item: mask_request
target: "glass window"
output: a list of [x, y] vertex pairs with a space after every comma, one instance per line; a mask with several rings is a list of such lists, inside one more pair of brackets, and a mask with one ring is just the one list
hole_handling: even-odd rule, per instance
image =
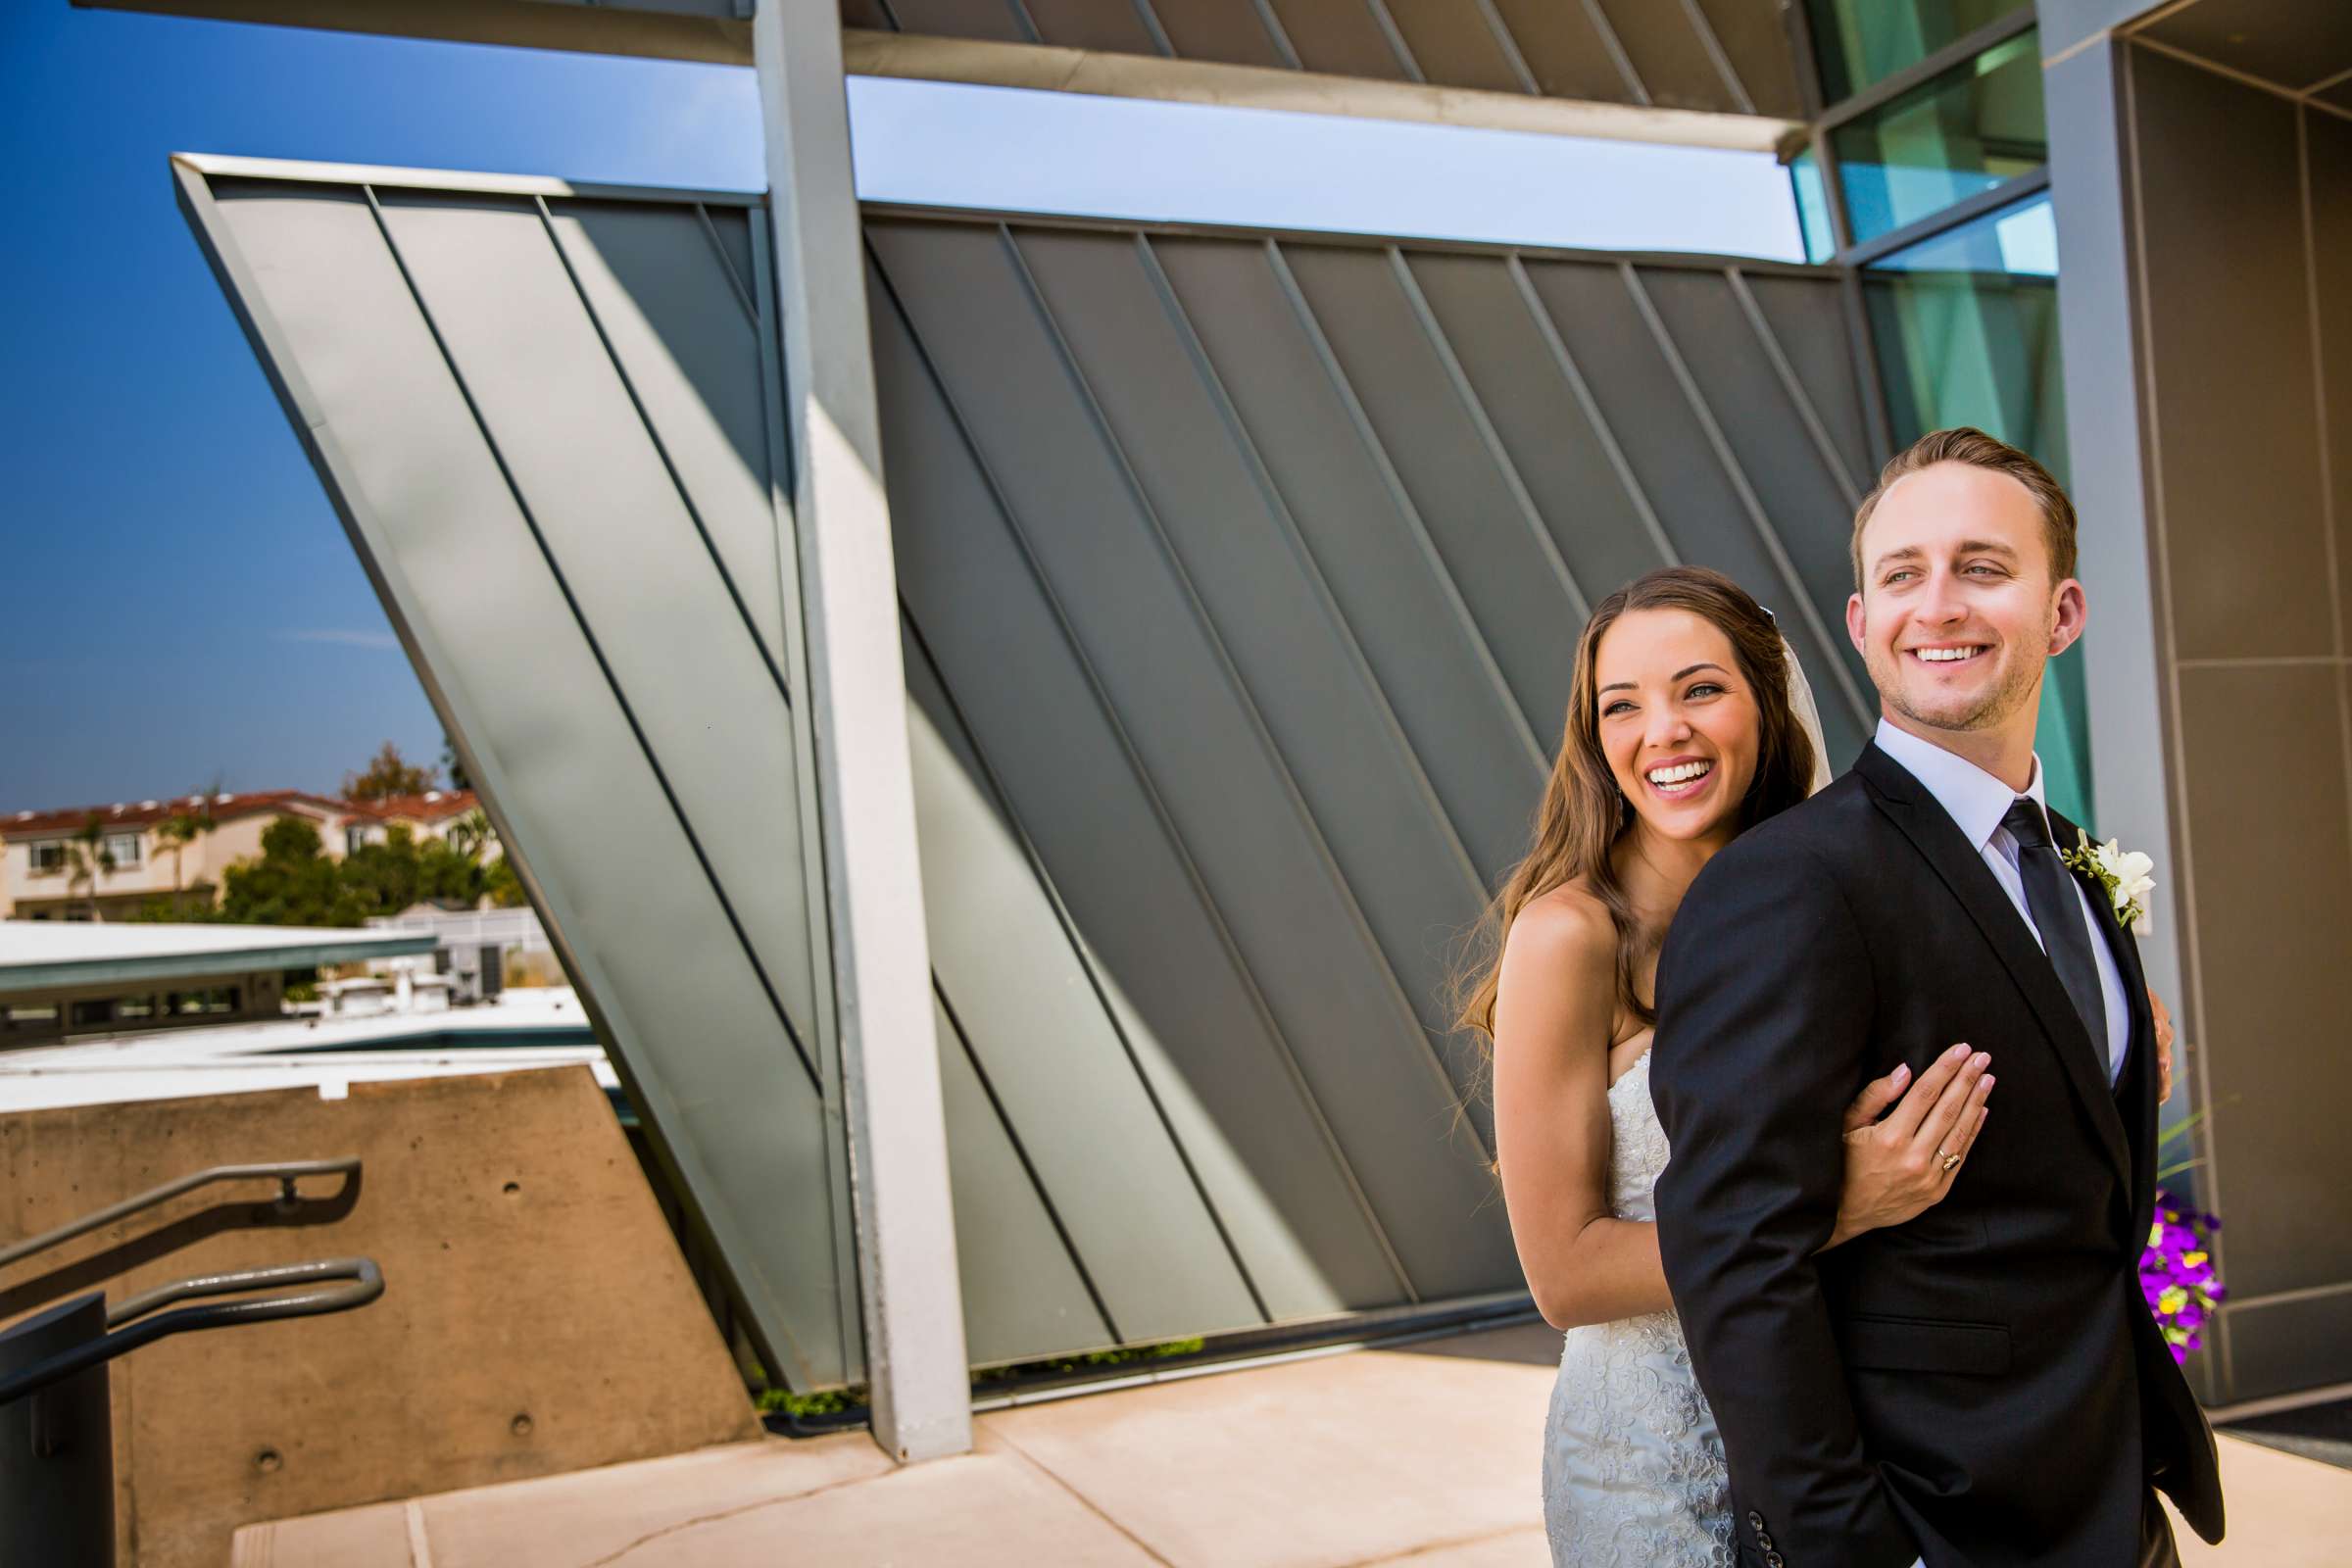
[[2047, 162], [2037, 31], [2029, 31], [1982, 54], [1966, 64], [1831, 131], [1854, 239], [1860, 243], [1913, 222]]
[[1806, 260], [1818, 264], [1829, 260], [1836, 248], [1824, 184], [1818, 163], [1809, 147], [1790, 162], [1789, 169]]
[[2021, 9], [2015, 0], [1806, 0], [1821, 74], [1824, 103], [1833, 105], [1892, 74], [1909, 68], [1968, 34]]
[[[1895, 441], [1905, 444], [1932, 429], [1972, 424], [2033, 454], [2065, 483], [2068, 467], [2056, 302], [2057, 252], [2050, 198], [2041, 194], [1908, 247], [1863, 270], [1863, 285]], [[2036, 741], [2050, 805], [2076, 821], [2089, 823], [2090, 766], [2080, 645], [2049, 664]]]
[[117, 869], [135, 867], [141, 863], [142, 836], [136, 833], [110, 835], [105, 842]]
[[63, 841], [35, 842], [28, 847], [32, 874], [39, 875], [55, 874], [63, 870], [66, 861], [67, 846]]
[[101, 1026], [114, 1021], [114, 1004], [111, 999], [73, 1002], [71, 1008], [70, 1028], [87, 1028]]

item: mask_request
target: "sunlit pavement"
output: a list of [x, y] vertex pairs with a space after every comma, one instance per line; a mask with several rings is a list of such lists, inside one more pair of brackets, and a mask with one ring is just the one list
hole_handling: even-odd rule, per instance
[[[664, 1459], [251, 1527], [238, 1537], [236, 1568], [719, 1568], [799, 1560], [879, 1565], [1167, 1565], [1172, 1568], [1362, 1568], [1408, 1561], [1418, 1568], [1542, 1568], [1548, 1560], [1540, 1523], [1540, 1443], [1559, 1337], [1537, 1324], [1383, 1350], [1331, 1355], [999, 1411], [979, 1417], [976, 1453], [899, 1470], [861, 1433], [736, 1446]], [[2222, 1549], [2180, 1533], [2184, 1563], [2274, 1567], [2341, 1562], [2352, 1528], [2352, 1472], [2226, 1438], [2222, 1446], [2234, 1534]]]

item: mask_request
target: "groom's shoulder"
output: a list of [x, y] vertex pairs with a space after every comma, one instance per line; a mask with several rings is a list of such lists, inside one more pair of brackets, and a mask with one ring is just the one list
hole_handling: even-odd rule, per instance
[[1850, 771], [1800, 803], [1749, 828], [1711, 860], [1702, 875], [1718, 879], [1761, 873], [1783, 876], [1804, 872], [1831, 877], [1871, 863], [1880, 819], [1863, 779]]

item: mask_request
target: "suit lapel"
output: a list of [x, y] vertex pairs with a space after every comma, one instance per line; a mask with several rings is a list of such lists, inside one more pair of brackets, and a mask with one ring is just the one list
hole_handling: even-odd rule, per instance
[[1917, 779], [1874, 744], [1866, 747], [1855, 764], [1882, 812], [1901, 830], [1961, 904], [2019, 987], [2058, 1057], [2081, 1108], [2129, 1192], [2133, 1185], [2131, 1152], [2106, 1070], [2103, 1043], [2093, 1044], [2049, 959], [1974, 845], [1970, 845], [1949, 815]]
[[[2120, 921], [2105, 913], [2113, 905], [2107, 889], [2084, 872], [2073, 872], [2094, 910], [2102, 912], [2094, 921], [2117, 965], [2130, 1016], [2130, 1032], [2124, 1068], [2117, 1076], [2114, 1096], [2119, 1117], [2128, 1129], [2133, 1159], [2133, 1234], [2147, 1231], [2147, 1212], [2153, 1204], [2156, 1069], [2156, 1038], [2144, 968], [2137, 943]], [[2081, 830], [2054, 810], [2050, 814], [2060, 844], [2075, 843]]]

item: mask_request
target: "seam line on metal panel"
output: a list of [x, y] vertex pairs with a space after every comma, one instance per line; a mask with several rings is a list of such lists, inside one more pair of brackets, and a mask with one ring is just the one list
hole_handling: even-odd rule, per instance
[[1576, 579], [1540, 511], [1411, 270], [1400, 247], [1388, 251], [1392, 272], [1423, 332], [1440, 361], [1480, 440], [1502, 478], [1522, 520], [1580, 620], [1591, 618], [1592, 602]]
[[1499, 13], [1494, 0], [1476, 0], [1478, 9], [1503, 57], [1525, 92], [1534, 96], [1542, 96], [1541, 88], [1515, 38]]
[[[742, 278], [738, 276], [734, 264], [728, 256], [705, 203], [699, 202], [693, 204], [706, 237], [745, 315], [747, 321], [757, 330], [759, 323], [758, 313]], [[540, 204], [545, 208], [545, 201], [543, 197]]]
[[943, 984], [935, 969], [931, 976], [931, 990], [955, 1036], [956, 1048], [963, 1054], [993, 1113], [1043, 1210], [1112, 1343], [1123, 1345], [1126, 1341], [1024, 1144]]
[[1740, 113], [1754, 115], [1757, 111], [1754, 102], [1698, 0], [1682, 0], [1683, 8], [1698, 40], [1716, 72], [1729, 91]]
[[1822, 619], [1767, 514], [1633, 266], [1620, 263], [1620, 275], [1683, 392], [1759, 539], [1796, 604], [1798, 611], [1853, 713], [1867, 733], [1874, 717], [1837, 646], [1831, 640]]
[[2297, 90], [2297, 96], [2306, 99], [2327, 91], [2348, 80], [2352, 80], [2352, 67], [2321, 79], [2307, 86]]
[[[1862, 278], [1858, 270], [1842, 269], [1838, 277], [1841, 310], [1845, 323], [1850, 372], [1854, 377], [1873, 455], [1881, 466], [1894, 453], [1891, 407], [1877, 354]], [[1869, 475], [1875, 485], [1878, 475]]]
[[[2329, 433], [2326, 353], [2319, 281], [2319, 265], [2313, 196], [2309, 116], [2296, 113], [2301, 233], [2306, 281], [2305, 303], [2312, 360], [2312, 374], [2324, 552], [2327, 567], [2334, 662], [2332, 672], [2337, 704], [2339, 749], [2348, 818], [2352, 818], [2352, 675], [2340, 661], [2346, 652], [2345, 622], [2331, 446]], [[2352, 1289], [2351, 1281], [2332, 1289]]]
[[[1041, 323], [1162, 561], [1208, 646], [1226, 685], [1277, 779], [1299, 831], [1345, 911], [1372, 967], [1387, 982], [1405, 1036], [1409, 1036], [1449, 1101], [1459, 1096], [1386, 951], [1381, 946], [1354, 892], [1305, 800], [1294, 772], [1158, 514], [1009, 227], [1000, 229], [1000, 239]], [[1398, 1255], [1396, 1265], [1416, 1300], [1421, 1298]], [[1480, 1140], [1482, 1157], [1493, 1160]]]
[[1018, 845], [1029, 871], [1048, 902], [1073, 956], [1094, 995], [1104, 1023], [1116, 1041], [1142, 1092], [1261, 1321], [1275, 1320], [1232, 1235], [1228, 1225], [1184, 1143], [1112, 1003], [1096, 959], [1000, 773], [990, 760], [984, 742], [952, 688], [946, 671], [902, 595], [900, 610], [906, 634], [924, 662], [966, 745], [970, 748], [992, 802]]
[[1836, 448], [1825, 424], [1740, 270], [1733, 268], [1725, 270], [1725, 277], [1830, 474], [1836, 480], [1848, 508], [1858, 507], [1863, 492]]
[[659, 431], [580, 278], [544, 198], [533, 198], [545, 233], [605, 354], [699, 539], [702, 543], [747, 633], [788, 709], [793, 704], [792, 692], [773, 653], [760, 635], [741, 588], [728, 567], [664, 441]]
[[892, 30], [902, 32], [906, 30], [897, 14], [892, 0], [875, 0]]
[[[2200, 926], [2187, 912], [2196, 908], [2196, 865], [2185, 800], [2186, 744], [2181, 708], [2178, 629], [2173, 621], [2169, 515], [2163, 460], [2162, 414], [2156, 379], [2156, 347], [2148, 263], [2143, 159], [2140, 151], [2135, 74], [2129, 51], [2121, 51], [2113, 63], [2123, 97], [2132, 279], [2135, 288], [2139, 387], [2147, 453], [2138, 470], [2145, 487], [2156, 537], [2151, 556], [2156, 603], [2154, 608], [2164, 664], [2159, 681], [2169, 726], [2171, 818], [2179, 848], [2177, 916], [2180, 921], [2197, 1041], [2207, 1040]], [[2209, 1051], [2192, 1053], [2204, 1124], [2192, 1137], [2201, 1145], [2210, 1181], [2210, 1205], [2218, 1212], [2224, 1201], [2215, 1122], [2219, 1107], [2212, 1094]], [[2225, 1392], [2234, 1389], [2234, 1370], [2227, 1314], [2221, 1320], [2219, 1375]], [[2227, 1269], [2227, 1236], [2217, 1235], [2210, 1244], [2218, 1269]]]
[[1271, 1048], [1392, 1272], [1412, 1300], [1419, 1300], [1317, 1102], [1307, 1088], [1302, 1071], [1198, 864], [1091, 659], [1075, 636], [1067, 612], [1045, 574], [1005, 494], [889, 274], [868, 240], [877, 277], [906, 328], [909, 339], [1039, 592], [1051, 610], [1060, 637], [1083, 675], [1105, 724], [1109, 727], [1173, 854], [1183, 867], [1205, 919], [1212, 928]]
[[819, 1087], [819, 1075], [802, 1044], [752, 942], [717, 878], [715, 870], [612, 669], [499, 444], [492, 432], [397, 242], [372, 187], [362, 188], [392, 259], [447, 369], [545, 563], [552, 579], [572, 613], [585, 642], [701, 869], [812, 1086]]
[[1606, 456], [1624, 491], [1632, 503], [1664, 565], [1681, 564], [1680, 557], [1549, 312], [1537, 292], [1522, 261], [1515, 255], [1507, 259], [1506, 268], [1521, 300]]
[[1023, 0], [1002, 0], [1018, 27], [1027, 34], [1027, 42], [1034, 45], [1042, 45], [1046, 42], [1041, 31]]
[[1417, 546], [1479, 666], [1483, 669], [1507, 721], [1516, 731], [1539, 780], [1548, 772], [1549, 760], [1532, 723], [1503, 675], [1492, 650], [1436, 547], [1424, 521], [1406, 490], [1277, 242], [1267, 240], [1262, 243], [1269, 265], [1368, 454], [1398, 515]]
[[1267, 35], [1288, 67], [1293, 70], [1303, 70], [1302, 59], [1273, 7], [1272, 0], [1250, 0], [1251, 6]]
[[[862, 1380], [866, 1369], [860, 1272], [858, 1257], [832, 941], [833, 934], [812, 703], [791, 707], [804, 846], [804, 887], [815, 986], [815, 1049], [820, 1073], [819, 1102], [826, 1117], [824, 1142], [842, 1365], [847, 1380]], [[769, 511], [776, 537], [777, 590], [780, 598], [787, 671], [797, 690], [811, 691], [802, 580], [801, 539], [793, 487], [796, 479], [780, 336], [782, 322], [768, 208], [764, 201], [748, 223], [764, 442], [768, 458]]]
[[1597, 0], [1581, 0], [1588, 18], [1638, 105], [1645, 107], [1652, 106], [1653, 100], [1610, 20]]
[[1428, 79], [1384, 0], [1363, 0], [1363, 3], [1387, 40], [1396, 60], [1412, 82], [1426, 84]]
[[1172, 40], [1162, 24], [1152, 0], [1130, 0], [1134, 10], [1159, 54], [1164, 58], [1177, 58]]
[[1469, 887], [1482, 903], [1490, 894], [1445, 804], [1428, 775], [1314, 554], [1206, 350], [1148, 237], [1135, 236], [1138, 253], [1173, 326], [1180, 334], [1205, 390], [1214, 403], [1269, 513], [1275, 520], [1385, 727], [1389, 732], [1434, 819], [1443, 827]]

